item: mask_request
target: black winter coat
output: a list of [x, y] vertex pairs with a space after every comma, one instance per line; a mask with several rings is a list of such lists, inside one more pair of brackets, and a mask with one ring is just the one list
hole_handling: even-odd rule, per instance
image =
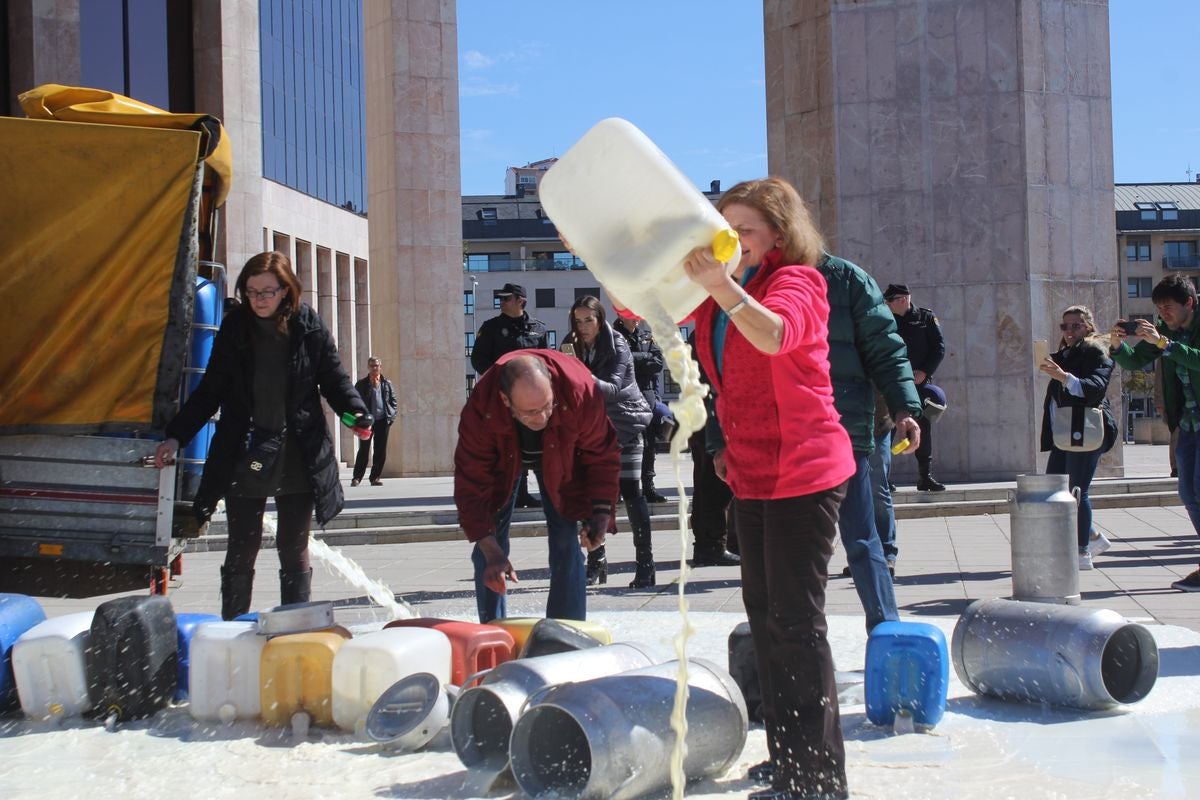
[[548, 347], [548, 336], [546, 324], [524, 312], [520, 318], [514, 318], [501, 314], [483, 323], [476, 336], [471, 355], [471, 364], [478, 374], [482, 374], [493, 365], [501, 356], [518, 349], [544, 349]]
[[[632, 356], [624, 337], [617, 334], [611, 325], [605, 322], [600, 325], [589, 367], [606, 402], [606, 408], [622, 446], [627, 445], [641, 434], [652, 418], [652, 410], [635, 381]], [[582, 359], [583, 353], [572, 332], [564, 339], [564, 344], [571, 344]]]
[[930, 380], [944, 358], [945, 352], [944, 338], [935, 314], [929, 309], [912, 306], [905, 315], [895, 318], [898, 331], [907, 348], [909, 361], [913, 370], [920, 370], [925, 372]]
[[[220, 414], [194, 503], [195, 516], [206, 522], [233, 482], [236, 465], [244, 452], [252, 425], [254, 356], [251, 341], [250, 320], [245, 310], [237, 310], [227, 315], [216, 336], [210, 359], [200, 384], [166, 428], [166, 436], [186, 445], [219, 408]], [[342, 511], [344, 499], [332, 442], [319, 399], [322, 394], [336, 413], [367, 413], [366, 407], [342, 367], [332, 335], [314, 310], [303, 303], [289, 321], [290, 357], [286, 406], [287, 426], [300, 445], [314, 495], [317, 521], [323, 525]]]
[[1080, 381], [1084, 396], [1080, 397], [1070, 394], [1059, 380], [1049, 380], [1044, 399], [1040, 441], [1040, 449], [1044, 452], [1054, 449], [1049, 409], [1051, 400], [1059, 407], [1081, 406], [1102, 409], [1106, 437], [1100, 451], [1106, 452], [1112, 447], [1119, 432], [1106, 395], [1113, 368], [1113, 363], [1104, 344], [1092, 339], [1082, 341], [1052, 354], [1051, 358], [1065, 371], [1077, 377]]
[[659, 376], [663, 370], [665, 361], [661, 350], [654, 340], [650, 331], [643, 322], [638, 322], [634, 330], [629, 332], [622, 323], [613, 325], [613, 330], [624, 338], [631, 352], [636, 382], [648, 403], [653, 404], [662, 398], [659, 389]]
[[[392, 382], [382, 375], [380, 379], [381, 395], [385, 411], [384, 417], [375, 419], [376, 425], [392, 425], [398, 413], [398, 402]], [[355, 389], [366, 404], [371, 390], [371, 381], [369, 376], [365, 376], [355, 383]]]

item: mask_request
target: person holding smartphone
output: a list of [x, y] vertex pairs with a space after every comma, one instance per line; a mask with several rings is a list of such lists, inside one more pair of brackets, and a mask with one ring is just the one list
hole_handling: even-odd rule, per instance
[[[1195, 530], [1200, 535], [1200, 395], [1200, 320], [1195, 313], [1197, 298], [1195, 287], [1185, 275], [1169, 275], [1162, 279], [1152, 290], [1152, 300], [1160, 318], [1157, 326], [1147, 320], [1120, 320], [1109, 332], [1112, 360], [1127, 370], [1139, 369], [1161, 360], [1163, 404], [1168, 427], [1174, 434], [1178, 430], [1175, 452], [1179, 495]], [[1200, 568], [1171, 584], [1174, 589], [1191, 592], [1200, 591]]]
[[[1097, 335], [1092, 313], [1086, 306], [1072, 305], [1063, 312], [1059, 326], [1062, 336], [1057, 351], [1046, 358], [1039, 366], [1040, 371], [1052, 378], [1046, 389], [1041, 434], [1041, 451], [1050, 453], [1046, 468], [1046, 474], [1067, 474], [1072, 489], [1079, 492], [1077, 523], [1078, 564], [1080, 571], [1093, 569], [1093, 557], [1111, 547], [1109, 541], [1092, 526], [1092, 509], [1088, 491], [1101, 457], [1115, 443], [1118, 432], [1106, 395], [1113, 367], [1102, 338]], [[1055, 446], [1052, 423], [1056, 408], [1078, 406], [1103, 409], [1104, 437], [1099, 448], [1088, 451], [1065, 451]]]

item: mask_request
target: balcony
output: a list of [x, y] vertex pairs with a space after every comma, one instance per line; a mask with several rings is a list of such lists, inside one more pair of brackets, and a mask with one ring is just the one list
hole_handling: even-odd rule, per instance
[[1200, 253], [1193, 253], [1181, 255], [1164, 255], [1162, 258], [1162, 266], [1164, 270], [1177, 270], [1200, 269]]
[[492, 257], [485, 260], [481, 259], [475, 260], [469, 257], [464, 262], [464, 271], [469, 272], [508, 272], [585, 270], [586, 266], [582, 260], [575, 258], [569, 260], [561, 259], [527, 259]]

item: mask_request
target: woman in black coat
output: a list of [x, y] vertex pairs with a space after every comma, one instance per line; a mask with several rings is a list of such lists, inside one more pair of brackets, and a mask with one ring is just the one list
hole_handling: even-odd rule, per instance
[[[1088, 307], [1077, 305], [1064, 310], [1061, 323], [1062, 337], [1058, 351], [1049, 356], [1038, 368], [1052, 378], [1046, 391], [1041, 432], [1041, 450], [1050, 452], [1046, 467], [1046, 474], [1067, 474], [1071, 488], [1079, 490], [1078, 527], [1079, 569], [1092, 569], [1092, 556], [1101, 553], [1110, 546], [1107, 539], [1092, 529], [1092, 511], [1088, 491], [1102, 455], [1113, 447], [1117, 434], [1117, 427], [1106, 395], [1113, 367], [1105, 341], [1097, 336], [1093, 317]], [[1054, 445], [1052, 426], [1055, 409], [1061, 407], [1101, 408], [1104, 422], [1104, 437], [1100, 448], [1085, 452], [1061, 450]]]
[[179, 447], [188, 443], [219, 408], [220, 413], [194, 503], [194, 511], [202, 523], [208, 520], [221, 498], [225, 499], [230, 539], [221, 571], [222, 617], [229, 620], [249, 611], [256, 558], [261, 545], [263, 514], [267, 498], [274, 496], [278, 513], [276, 543], [279, 559], [282, 604], [308, 601], [312, 574], [307, 550], [313, 512], [322, 526], [342, 510], [343, 496], [332, 442], [319, 401], [322, 394], [336, 413], [352, 412], [357, 418], [356, 427], [369, 427], [372, 419], [341, 365], [332, 335], [313, 309], [300, 302], [301, 288], [286, 255], [273, 251], [252, 256], [240, 273], [234, 292], [243, 302], [226, 316], [214, 340], [212, 353], [201, 382], [165, 430], [166, 438], [156, 450], [155, 461], [160, 468], [173, 460]]
[[[652, 412], [636, 382], [632, 354], [624, 337], [617, 334], [606, 321], [604, 308], [596, 297], [588, 295], [579, 298], [571, 308], [570, 324], [571, 332], [564, 340], [563, 350], [570, 348], [591, 370], [597, 386], [605, 398], [608, 415], [616, 430], [621, 449], [620, 493], [632, 526], [636, 555], [636, 573], [630, 587], [639, 588], [654, 586], [656, 581], [652, 546], [649, 508], [640, 488], [643, 447], [642, 433], [651, 420]], [[607, 561], [603, 546], [588, 553], [588, 584], [607, 582]]]

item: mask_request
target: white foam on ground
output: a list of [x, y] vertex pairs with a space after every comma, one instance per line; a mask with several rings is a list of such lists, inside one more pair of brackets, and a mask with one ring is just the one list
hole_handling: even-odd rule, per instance
[[[958, 681], [952, 668], [946, 715], [932, 733], [895, 736], [866, 722], [862, 704], [841, 706], [850, 785], [853, 798], [956, 800], [1103, 798], [1196, 798], [1200, 793], [1200, 634], [1175, 626], [1148, 626], [1160, 648], [1162, 670], [1155, 688], [1143, 702], [1112, 712], [1075, 712], [977, 697]], [[77, 798], [83, 790], [93, 797], [187, 796], [209, 798], [466, 798], [461, 788], [466, 773], [444, 734], [420, 754], [395, 755], [340, 731], [313, 728], [302, 742], [293, 741], [290, 729], [270, 729], [254, 723], [220, 724], [197, 723], [182, 705], [108, 733], [99, 721], [73, 719], [58, 727], [9, 717], [0, 719], [0, 798]], [[590, 617], [611, 629], [615, 640], [642, 643], [670, 653], [679, 618], [671, 612], [602, 612]], [[747, 767], [766, 758], [764, 732], [755, 725], [739, 760], [724, 777], [688, 786], [688, 798], [739, 798], [758, 787], [743, 778]], [[688, 654], [727, 664], [726, 636], [743, 617], [733, 613], [693, 612], [696, 634]], [[839, 671], [862, 669], [866, 640], [862, 617], [830, 617], [830, 638]], [[956, 619], [920, 617], [946, 630], [948, 638]]]

